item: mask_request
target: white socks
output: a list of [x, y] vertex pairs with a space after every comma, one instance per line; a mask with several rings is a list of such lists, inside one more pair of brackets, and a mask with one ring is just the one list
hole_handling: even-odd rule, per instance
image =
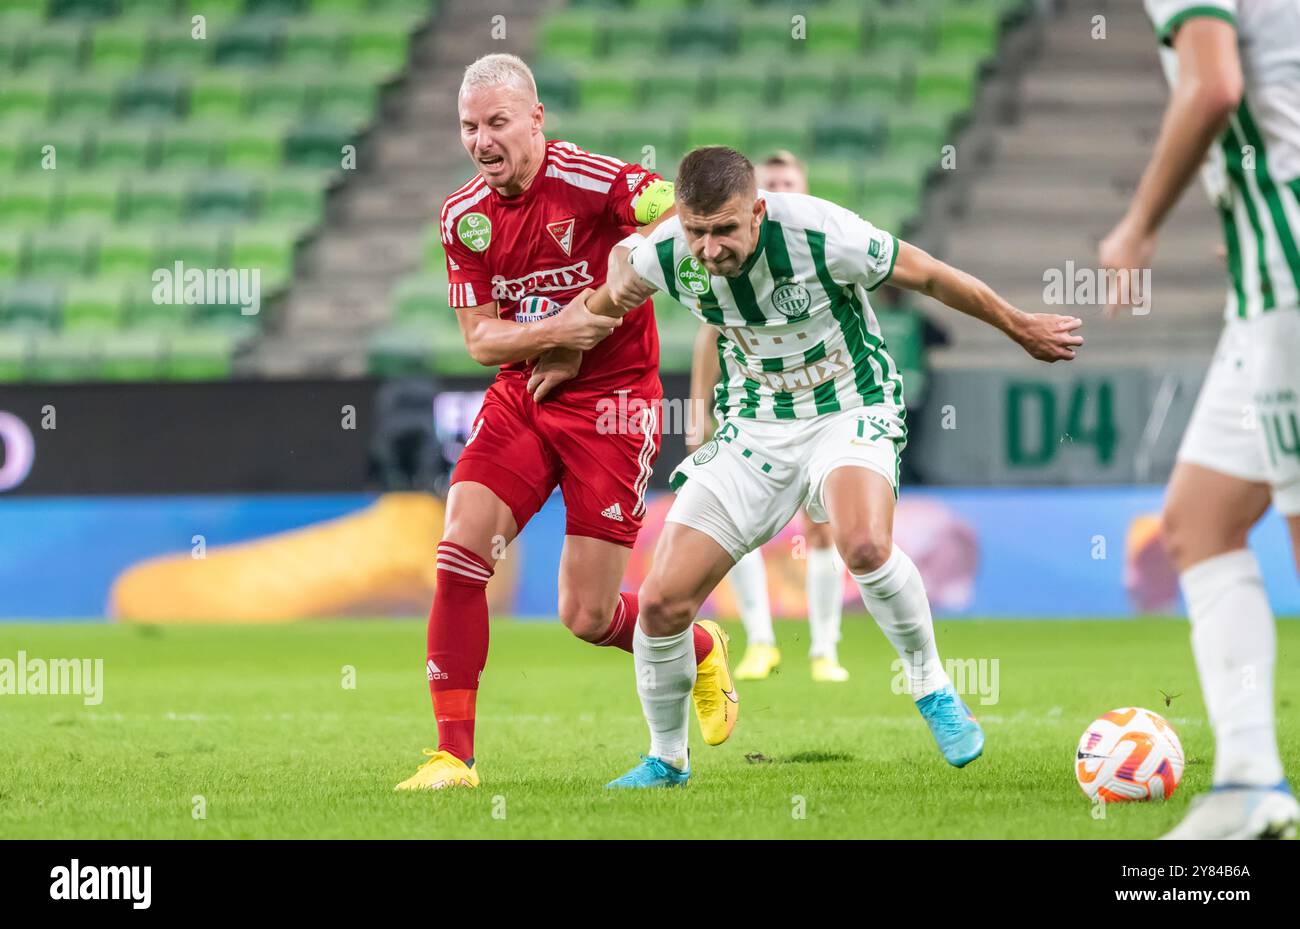
[[696, 665], [693, 640], [693, 624], [677, 635], [655, 638], [646, 636], [638, 623], [634, 631], [633, 650], [638, 693], [651, 734], [649, 755], [660, 759], [681, 770], [686, 770], [688, 755], [688, 728], [690, 699], [696, 678]]
[[1254, 553], [1244, 548], [1207, 559], [1182, 572], [1180, 581], [1190, 617], [1192, 643], [1205, 703], [1216, 740], [1214, 784], [1274, 785], [1284, 777], [1274, 729], [1274, 695], [1273, 682], [1276, 648], [1276, 629]]
[[888, 560], [876, 570], [863, 575], [851, 574], [859, 587], [864, 603], [885, 635], [894, 646], [903, 663], [912, 697], [918, 699], [948, 684], [949, 679], [939, 657], [935, 641], [931, 611], [920, 574], [913, 562], [897, 546], [893, 546]]
[[728, 577], [737, 600], [741, 620], [746, 633], [747, 645], [761, 644], [774, 645], [775, 639], [770, 608], [764, 560], [759, 549], [754, 549], [741, 558], [729, 572]]
[[810, 653], [811, 658], [827, 658], [837, 662], [837, 646], [840, 636], [842, 605], [841, 573], [843, 568], [835, 549], [833, 546], [825, 548], [810, 548], [807, 553], [807, 574], [806, 585], [811, 644]]

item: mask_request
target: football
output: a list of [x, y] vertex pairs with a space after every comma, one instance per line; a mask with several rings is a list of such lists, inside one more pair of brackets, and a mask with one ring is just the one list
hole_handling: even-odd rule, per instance
[[1090, 799], [1100, 799], [1105, 802], [1126, 802], [1168, 798], [1174, 793], [1181, 779], [1184, 766], [1183, 750], [1178, 736], [1168, 722], [1157, 713], [1138, 707], [1124, 707], [1107, 712], [1090, 724], [1079, 741], [1076, 753], [1075, 774], [1080, 787]]

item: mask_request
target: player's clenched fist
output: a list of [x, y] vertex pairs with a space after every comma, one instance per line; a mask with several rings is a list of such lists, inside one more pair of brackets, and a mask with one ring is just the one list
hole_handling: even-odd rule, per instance
[[585, 302], [594, 291], [586, 288], [552, 318], [552, 328], [556, 343], [561, 347], [586, 351], [592, 349], [620, 325], [622, 320], [590, 313]]
[[656, 288], [643, 279], [627, 259], [627, 250], [617, 247], [611, 253], [608, 265], [606, 283], [611, 299], [617, 307], [626, 312], [640, 305], [654, 295]]
[[1083, 325], [1080, 318], [1050, 314], [1022, 314], [1012, 334], [1013, 338], [1035, 359], [1049, 363], [1061, 360], [1073, 360], [1076, 356], [1076, 349], [1084, 343], [1083, 337], [1075, 332]]

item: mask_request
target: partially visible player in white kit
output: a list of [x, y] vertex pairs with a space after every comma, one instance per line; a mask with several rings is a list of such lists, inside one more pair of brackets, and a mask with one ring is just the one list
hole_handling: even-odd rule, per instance
[[1115, 270], [1149, 268], [1161, 224], [1199, 170], [1219, 214], [1226, 242], [1229, 280], [1225, 327], [1181, 446], [1164, 505], [1162, 538], [1178, 569], [1191, 623], [1193, 649], [1216, 745], [1213, 787], [1166, 838], [1251, 838], [1293, 835], [1300, 811], [1283, 773], [1274, 726], [1275, 625], [1256, 559], [1246, 537], [1272, 502], [1286, 518], [1300, 571], [1300, 0], [1145, 0], [1172, 90], [1154, 151], [1127, 212], [1099, 248], [1103, 266]]
[[[640, 610], [633, 642], [637, 688], [651, 735], [649, 751], [633, 769], [607, 786], [618, 788], [671, 787], [690, 776], [687, 736], [688, 708], [695, 675], [689, 640], [691, 622], [707, 596], [745, 554], [767, 541], [805, 505], [811, 518], [826, 523], [870, 613], [903, 660], [912, 697], [948, 763], [961, 768], [980, 756], [984, 733], [947, 677], [936, 645], [933, 620], [920, 573], [891, 539], [901, 450], [907, 441], [901, 383], [867, 295], [887, 279], [897, 286], [916, 290], [999, 328], [1042, 361], [1070, 359], [1081, 342], [1077, 318], [1019, 312], [983, 284], [832, 203], [800, 194], [758, 191], [751, 162], [731, 148], [705, 146], [684, 157], [676, 181], [677, 214], [632, 247], [630, 261], [645, 283], [668, 292], [702, 321], [718, 327], [722, 386], [716, 399], [722, 422], [713, 439], [674, 470], [668, 483], [677, 492], [639, 598]], [[611, 304], [609, 284], [574, 300], [601, 314]]]
[[[800, 515], [806, 543], [806, 591], [812, 680], [820, 682], [845, 682], [850, 672], [839, 663], [837, 648], [841, 630], [843, 564], [837, 556], [828, 524], [812, 521], [801, 508]], [[782, 657], [776, 643], [763, 556], [757, 548], [740, 559], [727, 577], [735, 595], [746, 638], [746, 652], [732, 674], [739, 680], [765, 680], [779, 665]], [[695, 342], [690, 389], [698, 422], [707, 420], [721, 372], [718, 361], [718, 328], [703, 324]], [[796, 156], [787, 151], [776, 151], [754, 166], [758, 188], [772, 192], [809, 193], [806, 172]], [[688, 453], [693, 454], [699, 447], [688, 441]]]

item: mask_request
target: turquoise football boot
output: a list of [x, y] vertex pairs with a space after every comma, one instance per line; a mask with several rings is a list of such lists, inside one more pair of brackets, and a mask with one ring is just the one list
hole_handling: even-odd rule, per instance
[[689, 775], [689, 762], [686, 770], [680, 770], [657, 758], [643, 755], [639, 764], [624, 775], [606, 784], [606, 789], [672, 787], [683, 785], [687, 782]]
[[984, 735], [973, 714], [950, 684], [915, 701], [917, 706], [948, 763], [957, 767], [963, 767], [980, 756], [984, 747]]

